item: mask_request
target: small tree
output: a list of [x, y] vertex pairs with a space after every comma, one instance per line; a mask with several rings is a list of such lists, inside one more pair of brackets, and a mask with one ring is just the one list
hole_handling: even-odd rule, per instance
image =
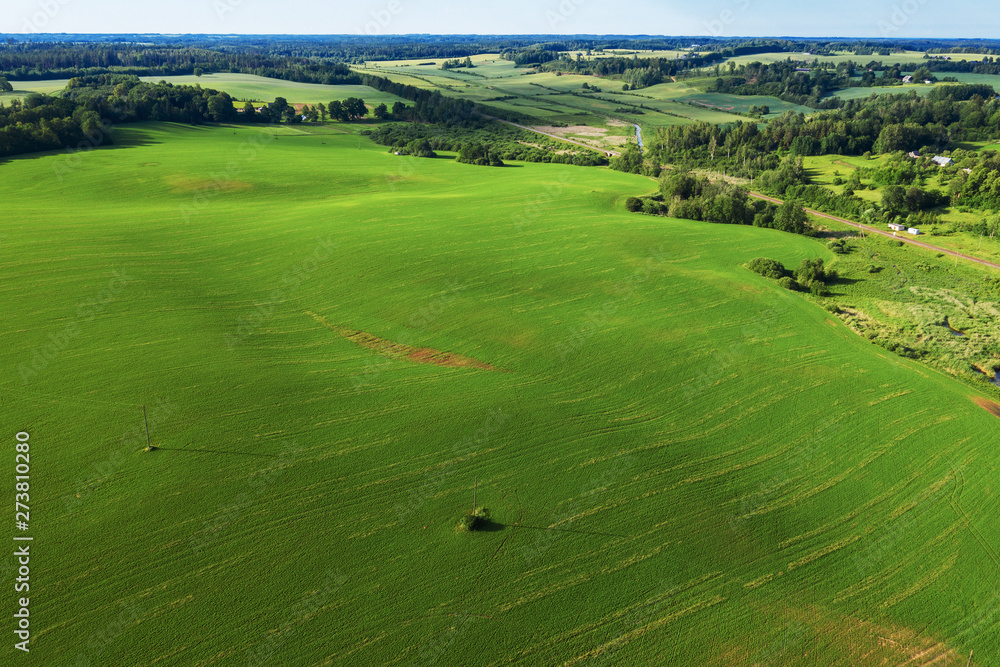
[[388, 117], [388, 109], [385, 103], [381, 103], [374, 108], [373, 112], [376, 119], [383, 120]]

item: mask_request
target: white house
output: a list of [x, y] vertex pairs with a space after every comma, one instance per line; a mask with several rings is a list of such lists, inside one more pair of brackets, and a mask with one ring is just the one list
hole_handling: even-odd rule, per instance
[[919, 229], [917, 228], [909, 228], [906, 230], [909, 234], [916, 235], [920, 235], [921, 233]]
[[902, 81], [904, 84], [907, 83], [911, 83], [912, 81], [912, 75], [907, 75], [903, 77]]
[[891, 229], [895, 231], [902, 231], [905, 229], [905, 225], [896, 223], [889, 223], [888, 226]]
[[953, 161], [950, 157], [936, 156], [931, 160], [942, 167], [953, 165]]

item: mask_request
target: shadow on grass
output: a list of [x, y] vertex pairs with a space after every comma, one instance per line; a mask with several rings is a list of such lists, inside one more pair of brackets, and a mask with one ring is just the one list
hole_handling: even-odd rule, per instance
[[59, 149], [19, 154], [0, 158], [0, 165], [18, 161], [33, 160], [53, 156], [72, 156], [78, 153], [87, 153], [95, 151], [103, 151], [127, 149], [161, 144], [163, 142], [153, 140], [139, 128], [126, 128], [118, 127], [112, 136], [113, 143], [103, 143], [94, 145], [86, 141], [81, 142], [76, 146], [69, 146]]
[[250, 457], [257, 457], [276, 458], [279, 456], [275, 454], [263, 454], [222, 450], [209, 450], [189, 448], [178, 448], [160, 447], [156, 447], [156, 451], [188, 452], [197, 453], [202, 453], [223, 454], [236, 455]]

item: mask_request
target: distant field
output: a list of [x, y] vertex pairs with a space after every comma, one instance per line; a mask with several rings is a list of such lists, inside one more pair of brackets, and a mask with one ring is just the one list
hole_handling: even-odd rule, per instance
[[[34, 155], [6, 160], [0, 307], [12, 324], [2, 334], [4, 412], [10, 432], [30, 431], [38, 556], [32, 563], [32, 623], [36, 664], [159, 665], [762, 665], [933, 664], [990, 665], [1000, 649], [1000, 516], [997, 417], [975, 403], [1000, 398], [995, 387], [976, 388], [868, 343], [811, 299], [749, 272], [743, 264], [763, 255], [793, 267], [806, 258], [839, 261], [819, 240], [753, 228], [627, 214], [623, 200], [655, 189], [654, 181], [605, 169], [523, 163], [497, 169], [398, 156], [357, 136], [307, 128], [277, 138], [256, 128], [140, 124], [117, 131], [115, 147], [73, 155]], [[879, 286], [886, 308], [909, 308], [908, 288], [885, 255]], [[493, 513], [486, 531], [470, 535], [453, 530], [475, 494]], [[950, 311], [944, 292], [927, 300], [928, 319]], [[950, 263], [907, 248], [943, 276]], [[146, 452], [141, 405], [149, 408], [152, 451]], [[987, 299], [968, 312], [989, 318]], [[856, 290], [877, 285], [857, 274]]]
[[[554, 123], [603, 125], [608, 117], [620, 118], [637, 123], [651, 132], [657, 127], [695, 122], [731, 123], [740, 118], [719, 108], [685, 104], [682, 98], [701, 92], [686, 83], [667, 83], [629, 93], [623, 93], [621, 81], [582, 75], [559, 75], [551, 71], [528, 74], [526, 69], [514, 70], [511, 62], [499, 61], [469, 70], [458, 69], [445, 72], [434, 66], [418, 66], [419, 61], [396, 61], [389, 63], [369, 63], [367, 68], [393, 80], [423, 88], [440, 90], [445, 94], [532, 116], [536, 124], [545, 125]], [[651, 107], [642, 114], [635, 114], [617, 109], [642, 104]], [[581, 95], [584, 83], [602, 89], [599, 93]], [[493, 71], [489, 78], [475, 76], [480, 69], [485, 73]], [[775, 99], [772, 106], [780, 109], [783, 103]], [[732, 106], [737, 97], [725, 101], [725, 106]]]
[[747, 64], [753, 62], [769, 63], [788, 60], [810, 63], [817, 59], [821, 62], [831, 62], [837, 64], [848, 61], [863, 64], [873, 61], [880, 61], [887, 64], [918, 65], [925, 63], [924, 53], [919, 51], [908, 51], [904, 53], [894, 53], [887, 56], [872, 55], [868, 56], [860, 56], [852, 54], [843, 54], [828, 56], [797, 52], [775, 52], [733, 57], [724, 62], [734, 61], [738, 64]]
[[410, 102], [390, 94], [381, 92], [366, 86], [340, 85], [334, 86], [300, 83], [246, 74], [219, 73], [221, 74], [206, 74], [200, 77], [190, 76], [165, 76], [142, 77], [142, 81], [155, 82], [162, 80], [179, 85], [200, 85], [204, 88], [212, 88], [227, 92], [235, 99], [257, 101], [273, 101], [276, 96], [283, 96], [291, 103], [315, 104], [321, 102], [325, 104], [335, 99], [344, 99], [348, 97], [360, 97], [370, 104], [384, 103], [390, 106], [397, 101]]
[[[219, 73], [200, 76], [161, 76], [141, 77], [141, 80], [154, 83], [164, 80], [175, 85], [200, 85], [204, 88], [211, 88], [229, 93], [234, 99], [269, 102], [282, 95], [290, 102], [312, 104], [350, 97], [360, 97], [370, 104], [386, 103], [389, 107], [398, 100], [410, 104], [408, 100], [364, 86], [333, 86], [299, 83], [247, 74]], [[21, 98], [32, 91], [51, 94], [64, 90], [68, 80], [47, 80], [27, 82], [11, 82], [15, 90], [11, 93], [0, 93], [0, 101], [13, 98]]]
[[8, 81], [14, 89], [12, 92], [0, 92], [0, 102], [6, 102], [12, 99], [20, 99], [33, 92], [48, 94], [53, 94], [64, 89], [68, 80], [44, 80], [40, 81]]

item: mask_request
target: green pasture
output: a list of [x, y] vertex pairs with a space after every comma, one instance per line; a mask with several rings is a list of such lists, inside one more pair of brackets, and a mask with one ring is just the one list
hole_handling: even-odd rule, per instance
[[[143, 124], [117, 130], [115, 147], [83, 153], [30, 155], [0, 162], [7, 188], [0, 267], [4, 417], [12, 466], [15, 432], [31, 434], [31, 658], [39, 664], [176, 665], [725, 665], [964, 664], [989, 665], [1000, 650], [998, 419], [972, 400], [1000, 397], [873, 346], [810, 299], [745, 270], [745, 262], [762, 255], [795, 267], [804, 258], [836, 259], [820, 241], [768, 230], [627, 214], [624, 199], [656, 189], [653, 180], [602, 169], [526, 163], [494, 168], [396, 156], [358, 136], [321, 132], [279, 136], [254, 128]], [[488, 530], [468, 535], [453, 530], [474, 496], [493, 511]], [[418, 364], [399, 350], [424, 360], [455, 353], [491, 366]], [[146, 405], [153, 452], [146, 449], [141, 405]]]
[[14, 90], [10, 92], [0, 92], [0, 102], [7, 103], [13, 99], [22, 99], [29, 94], [35, 92], [45, 94], [54, 94], [64, 89], [68, 80], [17, 81], [9, 81]]
[[391, 107], [395, 101], [410, 102], [394, 95], [376, 90], [367, 86], [355, 85], [328, 85], [301, 83], [247, 74], [219, 73], [217, 74], [205, 74], [199, 77], [191, 75], [183, 76], [162, 76], [142, 77], [143, 81], [155, 83], [163, 80], [176, 85], [200, 85], [204, 88], [211, 88], [229, 93], [234, 99], [269, 102], [279, 96], [284, 97], [291, 103], [326, 104], [335, 99], [343, 100], [349, 97], [359, 97], [372, 106], [383, 102]]

